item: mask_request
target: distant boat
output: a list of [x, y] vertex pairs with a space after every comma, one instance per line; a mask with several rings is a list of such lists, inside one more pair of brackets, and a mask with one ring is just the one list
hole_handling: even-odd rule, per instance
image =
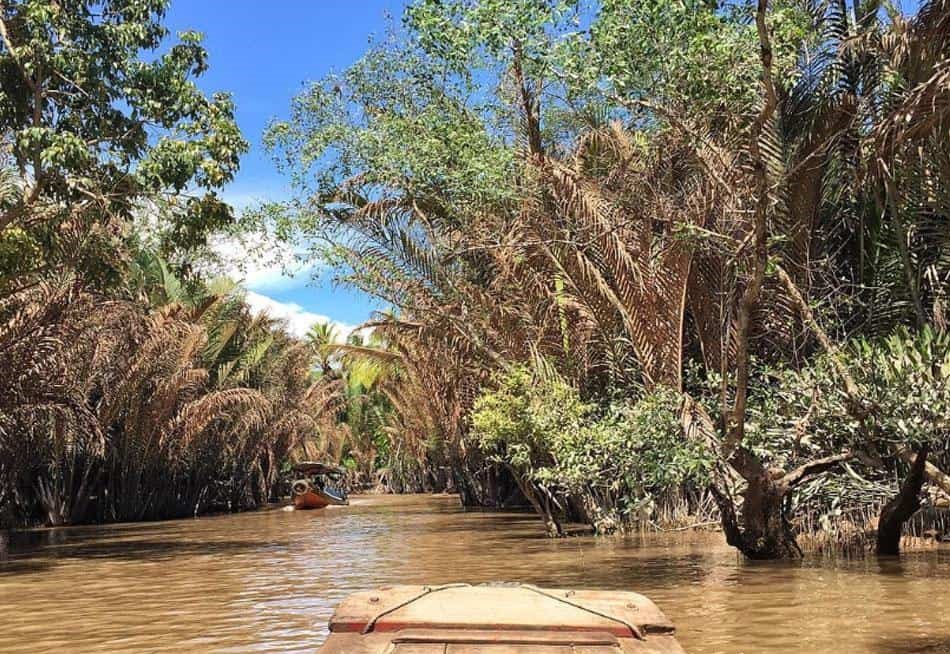
[[328, 480], [339, 481], [346, 472], [341, 468], [317, 462], [301, 462], [293, 466], [293, 472], [297, 478], [291, 485], [293, 506], [300, 510], [321, 509], [331, 505], [349, 505], [345, 492], [341, 489], [332, 488], [328, 486]]

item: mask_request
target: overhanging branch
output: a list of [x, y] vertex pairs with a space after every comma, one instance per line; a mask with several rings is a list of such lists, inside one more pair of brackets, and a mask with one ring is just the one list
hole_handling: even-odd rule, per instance
[[804, 464], [786, 474], [780, 479], [779, 483], [783, 488], [790, 489], [795, 487], [810, 478], [827, 471], [845, 462], [855, 458], [855, 454], [850, 451], [814, 460]]

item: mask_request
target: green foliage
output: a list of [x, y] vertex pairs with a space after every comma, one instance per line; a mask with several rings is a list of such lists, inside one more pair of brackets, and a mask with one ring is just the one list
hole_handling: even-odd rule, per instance
[[572, 439], [583, 430], [593, 414], [593, 406], [582, 402], [576, 391], [561, 380], [537, 381], [529, 369], [520, 367], [496, 378], [498, 389], [484, 393], [475, 402], [471, 418], [474, 436], [478, 445], [530, 478], [540, 474], [541, 469], [556, 463], [554, 452], [565, 439]]
[[[320, 430], [334, 446], [328, 454], [336, 457], [351, 471], [350, 482], [371, 487], [382, 482], [373, 475], [380, 470], [390, 469], [402, 463], [400, 455], [394, 451], [390, 435], [387, 431], [387, 418], [392, 410], [390, 400], [385, 391], [385, 385], [393, 371], [394, 354], [386, 350], [385, 343], [373, 335], [365, 337], [357, 333], [350, 334], [346, 343], [339, 342], [342, 335], [331, 323], [316, 323], [307, 336], [314, 366], [314, 375], [318, 381], [335, 389], [334, 411], [327, 413], [320, 425]], [[401, 480], [390, 477], [388, 483], [397, 483]]]
[[626, 471], [628, 487], [655, 493], [689, 483], [701, 486], [706, 478], [711, 454], [703, 444], [687, 439], [683, 434], [680, 414], [682, 399], [679, 394], [665, 387], [660, 387], [641, 398], [612, 409], [615, 415], [599, 422], [600, 430], [604, 432], [604, 438], [592, 438], [594, 442], [604, 442], [599, 456], [601, 471], [608, 471], [609, 462], [618, 461], [614, 464], [621, 471]]
[[517, 50], [524, 59], [525, 72], [531, 77], [541, 73], [551, 60], [553, 50], [568, 30], [576, 29], [580, 22], [580, 13], [589, 8], [580, 0], [567, 0], [506, 2], [502, 0], [489, 0], [474, 2], [467, 0], [419, 0], [407, 8], [405, 22], [425, 52], [446, 62], [456, 71], [471, 73], [473, 68], [492, 68], [511, 60]]
[[867, 390], [867, 399], [873, 406], [880, 426], [885, 436], [896, 444], [912, 443], [916, 446], [928, 441], [935, 449], [944, 450], [950, 443], [950, 331], [936, 332], [929, 327], [917, 332], [902, 328], [884, 339], [874, 340], [860, 339], [851, 350], [853, 368], [858, 371], [858, 380]]
[[[388, 258], [395, 221], [411, 223], [405, 231], [435, 230], [440, 245], [484, 228], [485, 213], [497, 213], [510, 222], [525, 191], [539, 180], [518, 154], [524, 150], [526, 112], [537, 113], [544, 149], [560, 153], [613, 119], [635, 120], [642, 111], [629, 103], [640, 98], [702, 114], [714, 111], [722, 124], [745, 123], [758, 89], [757, 39], [746, 2], [721, 8], [707, 1], [667, 2], [560, 0], [479, 1], [463, 0], [418, 0], [407, 7], [402, 23], [349, 68], [310, 85], [294, 98], [288, 119], [272, 122], [263, 140], [299, 191], [297, 199], [261, 210], [260, 221], [275, 224], [281, 238], [319, 243], [318, 249], [341, 273], [341, 278], [389, 302], [399, 302], [380, 277], [399, 279], [407, 262]], [[797, 54], [807, 35], [809, 15], [792, 2], [772, 11], [777, 73], [791, 83]], [[379, 207], [400, 203], [400, 212], [386, 213]], [[654, 119], [643, 124], [654, 130], [658, 124]]]
[[757, 368], [747, 421], [748, 446], [772, 468], [790, 469], [825, 456], [848, 451], [860, 454], [859, 458], [845, 466], [843, 474], [816, 477], [794, 492], [796, 512], [815, 518], [823, 529], [831, 530], [845, 517], [861, 521], [877, 504], [892, 499], [907, 468], [905, 451], [929, 443], [933, 454], [930, 460], [944, 467], [950, 439], [950, 335], [928, 329], [916, 331], [902, 328], [885, 337], [859, 337], [844, 345], [835, 356], [851, 371], [867, 415], [862, 421], [856, 418], [835, 366], [827, 353], [816, 357], [800, 370]]
[[505, 200], [507, 188], [503, 181], [511, 174], [513, 159], [501, 140], [492, 134], [476, 102], [472, 107], [466, 97], [476, 89], [464, 79], [447, 78], [439, 65], [410, 45], [391, 40], [379, 43], [342, 75], [334, 75], [311, 85], [294, 99], [290, 119], [273, 123], [265, 135], [265, 144], [275, 152], [278, 162], [289, 170], [295, 183], [306, 193], [313, 194], [324, 201], [351, 200], [350, 194], [373, 188], [388, 194], [397, 190], [418, 199], [438, 199], [441, 206], [457, 209]]
[[[797, 497], [815, 479], [857, 479], [879, 499], [905, 470], [907, 447], [944, 439], [946, 404], [937, 348], [921, 335], [876, 339], [902, 325], [946, 331], [949, 281], [946, 110], [948, 39], [945, 2], [926, 2], [915, 17], [890, 15], [877, 3], [608, 0], [415, 0], [405, 12], [403, 23], [352, 67], [307, 88], [294, 100], [288, 121], [274, 123], [266, 139], [301, 191], [294, 201], [261, 214], [285, 239], [328, 239], [328, 254], [344, 280], [376, 295], [396, 311], [379, 319], [399, 368], [385, 386], [393, 406], [384, 426], [393, 450], [442, 456], [472, 492], [503, 463], [549, 524], [558, 510], [593, 523], [589, 504], [615, 508], [681, 485], [684, 498], [713, 470], [720, 509], [732, 504], [741, 541], [762, 502], [737, 503], [743, 484], [774, 472], [777, 491]], [[706, 445], [682, 438], [676, 397], [685, 370], [691, 402], [684, 418], [691, 438], [701, 434]], [[844, 458], [862, 449], [876, 450], [874, 471]], [[704, 447], [719, 445], [724, 460], [710, 469]], [[856, 390], [842, 384], [842, 365], [855, 379]]]
[[624, 517], [646, 501], [687, 484], [702, 485], [707, 476], [710, 454], [703, 445], [684, 438], [680, 419], [681, 397], [675, 392], [663, 387], [635, 401], [612, 404], [603, 409], [581, 400], [577, 391], [559, 379], [539, 379], [526, 368], [519, 367], [497, 377], [495, 390], [485, 392], [476, 400], [471, 417], [474, 437], [479, 446], [535, 483], [566, 498], [589, 496], [605, 510], [617, 509]]
[[606, 0], [592, 25], [589, 39], [574, 39], [578, 54], [587, 53], [587, 57], [575, 56], [576, 74], [580, 80], [596, 81], [598, 76], [605, 76], [614, 91], [623, 97], [634, 99], [648, 96], [652, 102], [709, 105], [725, 102], [734, 107], [747, 106], [755, 93], [758, 77], [755, 64], [757, 42], [753, 26], [717, 9], [714, 3], [703, 0], [684, 2]]
[[767, 458], [780, 463], [799, 463], [826, 453], [850, 449], [891, 455], [901, 447], [929, 442], [936, 451], [943, 451], [950, 441], [950, 335], [927, 328], [917, 332], [902, 328], [884, 338], [858, 338], [843, 347], [838, 355], [853, 375], [874, 426], [873, 430], [855, 418], [837, 372], [827, 355], [819, 356], [800, 371], [759, 369], [748, 426], [749, 443]]
[[[48, 266], [66, 261], [75, 266], [92, 265], [102, 250], [116, 249], [127, 225], [142, 212], [161, 216], [153, 225], [158, 246], [167, 254], [204, 246], [208, 234], [232, 225], [231, 209], [217, 199], [215, 191], [232, 179], [247, 145], [235, 124], [233, 103], [227, 94], [204, 95], [194, 80], [207, 70], [207, 55], [196, 32], [184, 32], [168, 47], [168, 31], [162, 23], [168, 0], [116, 0], [52, 3], [45, 0], [18, 0], [4, 4], [2, 11], [3, 38], [0, 42], [0, 129], [24, 187], [19, 199], [0, 214], [0, 233], [16, 227], [42, 249]], [[70, 242], [76, 229], [101, 232], [98, 251], [81, 252]], [[15, 266], [0, 270], [0, 274], [21, 273]]]

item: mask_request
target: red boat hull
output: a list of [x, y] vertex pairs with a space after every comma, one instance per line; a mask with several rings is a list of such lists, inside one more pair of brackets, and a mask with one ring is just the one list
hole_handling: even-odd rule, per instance
[[322, 496], [312, 491], [307, 492], [293, 496], [294, 508], [302, 510], [320, 509], [324, 508], [330, 504], [328, 500]]
[[341, 500], [317, 490], [311, 489], [305, 492], [297, 494], [293, 496], [293, 504], [296, 509], [304, 510], [321, 509], [331, 505], [348, 505], [348, 500]]

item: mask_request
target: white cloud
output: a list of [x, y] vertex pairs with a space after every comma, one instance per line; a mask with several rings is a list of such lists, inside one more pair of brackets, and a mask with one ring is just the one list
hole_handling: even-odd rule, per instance
[[354, 330], [356, 326], [331, 319], [327, 316], [308, 311], [298, 304], [291, 302], [281, 302], [267, 296], [249, 290], [246, 295], [246, 302], [254, 313], [265, 313], [274, 318], [284, 320], [291, 334], [303, 338], [314, 324], [329, 322], [335, 326], [339, 342], [344, 342], [347, 336]]
[[238, 237], [229, 237], [218, 238], [212, 243], [212, 248], [224, 264], [222, 273], [237, 281], [241, 281], [247, 289], [262, 291], [284, 290], [305, 285], [324, 267], [322, 263], [307, 256], [306, 251], [271, 239], [266, 239], [258, 235]]
[[[212, 240], [211, 246], [221, 263], [217, 272], [239, 282], [247, 289], [245, 299], [253, 313], [263, 313], [285, 322], [290, 333], [299, 337], [304, 337], [315, 323], [330, 323], [336, 328], [337, 340], [343, 343], [356, 327], [307, 310], [295, 302], [280, 302], [266, 293], [304, 286], [325, 269], [325, 264], [314, 257], [305, 244], [295, 246], [278, 240], [268, 228], [268, 234], [252, 233], [239, 236], [220, 236]], [[275, 189], [224, 192], [223, 199], [239, 213], [283, 194]], [[364, 336], [373, 330], [359, 330]]]
[[[274, 225], [264, 226], [264, 233], [253, 231], [236, 236], [218, 236], [212, 239], [211, 248], [221, 261], [218, 272], [242, 283], [248, 289], [262, 291], [284, 290], [305, 285], [325, 268], [325, 264], [315, 257], [306, 242], [295, 245], [279, 240], [274, 233]], [[264, 205], [268, 202], [287, 197], [290, 188], [266, 184], [258, 186], [233, 185], [222, 193], [222, 200], [231, 205], [238, 215]]]

